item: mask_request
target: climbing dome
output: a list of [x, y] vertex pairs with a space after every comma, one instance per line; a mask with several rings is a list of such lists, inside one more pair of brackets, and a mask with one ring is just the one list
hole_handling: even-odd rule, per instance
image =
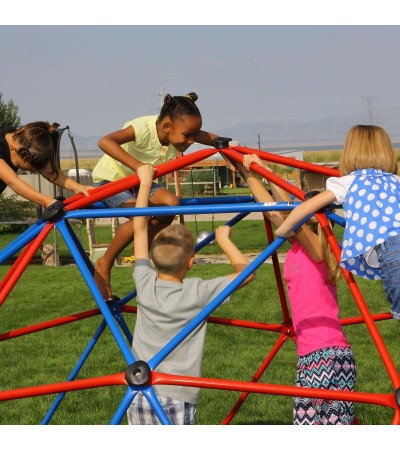
[[[100, 200], [139, 184], [136, 174], [91, 190], [89, 197], [76, 195], [47, 209], [39, 220], [0, 252], [0, 265], [16, 257], [10, 269], [0, 272], [5, 274], [0, 285], [0, 306], [8, 299], [13, 304], [5, 312], [9, 315], [19, 316], [18, 295], [13, 295], [16, 286], [21, 286], [33, 305], [47, 301], [45, 291], [51, 289], [57, 296], [58, 288], [63, 282], [54, 268], [54, 278], [43, 281], [43, 289], [29, 293], [30, 287], [23, 274], [51, 230], [56, 229], [64, 240], [87, 287], [87, 292], [76, 292], [74, 285], [63, 287], [62, 293], [70, 290], [71, 294], [60, 300], [66, 305], [73, 296], [82, 296], [82, 308], [89, 302], [95, 302], [93, 309], [36, 322], [35, 313], [24, 310], [24, 314], [32, 319], [32, 323], [20, 328], [5, 330], [3, 320], [0, 337], [2, 350], [13, 363], [3, 370], [0, 400], [4, 404], [20, 402], [30, 398], [26, 408], [47, 408], [41, 424], [49, 424], [57, 411], [57, 418], [68, 414], [71, 423], [80, 424], [85, 413], [85, 402], [92, 389], [107, 389], [108, 397], [116, 406], [109, 420], [109, 424], [120, 424], [132, 399], [140, 390], [145, 395], [163, 425], [170, 423], [157, 398], [153, 386], [165, 384], [191, 386], [214, 392], [220, 391], [233, 393], [236, 398], [223, 414], [222, 424], [243, 423], [235, 417], [250, 399], [254, 406], [253, 420], [247, 423], [265, 423], [257, 407], [260, 397], [291, 400], [292, 396], [353, 401], [358, 405], [370, 405], [390, 411], [388, 423], [400, 424], [400, 377], [378, 325], [392, 320], [391, 313], [371, 313], [357, 283], [351, 274], [344, 271], [346, 288], [352, 295], [358, 314], [341, 320], [342, 325], [363, 327], [368, 335], [363, 348], [378, 360], [378, 367], [371, 365], [358, 374], [358, 385], [370, 388], [353, 392], [340, 392], [318, 389], [305, 389], [294, 386], [295, 354], [294, 345], [295, 337], [282, 279], [277, 251], [286, 239], [275, 238], [270, 224], [265, 218], [266, 246], [241, 274], [179, 332], [170, 342], [148, 361], [136, 361], [131, 352], [132, 335], [126, 317], [136, 313], [136, 307], [128, 304], [137, 296], [134, 289], [108, 303], [104, 301], [93, 279], [94, 267], [70, 223], [71, 219], [125, 217], [143, 215], [164, 215], [211, 214], [232, 213], [232, 219], [227, 223], [234, 227], [251, 212], [292, 209], [298, 201], [304, 200], [304, 192], [280, 177], [253, 163], [251, 169], [261, 176], [285, 189], [296, 198], [293, 204], [281, 203], [262, 204], [256, 202], [249, 196], [181, 199], [180, 207], [152, 207], [150, 213], [147, 208], [106, 209]], [[217, 376], [197, 378], [157, 372], [157, 366], [200, 324], [204, 321], [236, 331], [246, 329], [268, 334], [269, 340], [265, 339], [265, 356], [258, 361], [254, 359], [255, 369], [241, 368], [242, 350], [235, 351], [235, 342], [230, 341], [235, 357], [227, 357]], [[271, 261], [277, 285], [262, 288], [265, 299], [259, 298], [259, 307], [264, 317], [268, 318], [269, 303], [276, 294], [280, 307], [280, 319], [275, 323], [237, 318], [217, 317], [212, 314], [224, 300], [235, 291], [246, 278], [267, 260]], [[257, 150], [237, 146], [228, 148], [225, 141], [218, 148], [201, 150], [156, 167], [155, 179], [210, 157], [218, 152], [241, 164], [244, 154], [255, 153], [266, 161], [332, 176], [340, 174], [336, 170]], [[19, 361], [19, 354], [34, 354], [38, 345], [37, 334], [50, 333], [46, 350], [51, 356], [52, 346], [59, 352], [61, 344], [67, 362], [72, 346], [76, 362], [72, 366], [53, 364], [50, 355], [43, 366], [27, 370]], [[336, 257], [340, 257], [340, 247], [328, 224], [327, 216], [340, 226], [344, 226], [343, 218], [331, 212], [320, 212], [315, 215], [322, 226]], [[103, 374], [95, 377], [86, 376], [92, 351], [104, 355], [104, 361], [114, 360], [112, 373], [108, 365], [96, 369]], [[281, 374], [290, 373], [291, 382], [269, 382], [269, 371], [272, 367]], [[78, 323], [89, 319], [94, 328], [91, 335], [81, 334]], [[292, 359], [280, 362], [279, 358], [286, 343], [292, 343]], [[386, 379], [387, 392], [374, 392], [376, 378]], [[197, 252], [214, 239], [215, 234], [211, 233], [195, 247]], [[285, 422], [280, 418], [269, 419], [267, 423], [292, 423], [290, 408]], [[101, 347], [100, 339], [105, 333], [116, 344]], [[75, 326], [74, 331], [58, 337], [59, 327]], [[64, 397], [74, 395], [74, 402], [63, 412]], [[235, 379], [230, 378], [229, 373], [240, 373]], [[16, 417], [14, 423], [20, 423]]]

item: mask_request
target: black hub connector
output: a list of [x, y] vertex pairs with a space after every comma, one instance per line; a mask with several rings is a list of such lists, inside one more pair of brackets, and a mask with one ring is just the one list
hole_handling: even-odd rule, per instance
[[397, 388], [395, 391], [395, 399], [396, 403], [400, 408], [400, 388]]
[[132, 364], [127, 367], [125, 374], [125, 378], [129, 385], [142, 386], [148, 383], [150, 378], [151, 370], [147, 363], [145, 361], [139, 360]]
[[64, 207], [64, 203], [60, 200], [57, 200], [57, 201], [45, 209], [40, 217], [44, 220], [48, 220], [53, 221], [58, 219], [62, 217], [65, 213]]
[[215, 148], [220, 149], [229, 147], [229, 143], [232, 139], [231, 138], [223, 137], [218, 137], [213, 140]]

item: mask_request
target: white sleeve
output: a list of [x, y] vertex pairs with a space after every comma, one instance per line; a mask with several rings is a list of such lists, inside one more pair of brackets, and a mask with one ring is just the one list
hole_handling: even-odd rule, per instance
[[326, 184], [326, 189], [332, 192], [335, 196], [338, 203], [341, 204], [344, 202], [347, 192], [351, 184], [354, 179], [354, 175], [349, 175], [341, 177], [331, 177], [327, 179]]

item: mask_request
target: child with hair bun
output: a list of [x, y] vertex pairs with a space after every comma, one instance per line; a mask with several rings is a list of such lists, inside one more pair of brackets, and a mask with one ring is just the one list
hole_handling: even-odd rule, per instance
[[56, 199], [39, 192], [18, 177], [17, 173], [18, 169], [34, 172], [38, 172], [45, 178], [56, 185], [76, 193], [87, 195], [91, 186], [82, 185], [67, 177], [55, 167], [53, 162], [59, 136], [57, 130], [60, 125], [54, 122], [51, 126], [48, 122], [38, 121], [19, 127], [10, 127], [0, 130], [0, 195], [8, 185], [15, 193], [46, 208], [55, 203]]
[[[168, 161], [183, 153], [195, 142], [210, 146], [214, 146], [213, 140], [219, 136], [202, 130], [202, 116], [195, 102], [199, 97], [193, 92], [183, 96], [176, 96], [166, 95], [159, 115], [143, 116], [126, 122], [121, 130], [115, 131], [105, 136], [99, 141], [98, 146], [106, 153], [99, 161], [93, 171], [93, 179], [96, 186], [100, 186], [136, 173], [138, 168], [145, 164], [157, 165]], [[112, 300], [112, 292], [110, 282], [110, 273], [115, 260], [125, 247], [133, 241], [132, 223], [128, 220], [119, 227], [105, 254], [96, 261], [94, 279], [105, 300]], [[180, 204], [177, 196], [159, 184], [153, 183], [150, 192], [150, 206], [176, 206]], [[124, 207], [134, 207], [136, 202], [138, 187], [120, 193], [105, 199], [104, 203], [111, 208]], [[149, 222], [149, 238], [151, 242], [156, 233], [170, 224], [174, 216], [153, 217]]]

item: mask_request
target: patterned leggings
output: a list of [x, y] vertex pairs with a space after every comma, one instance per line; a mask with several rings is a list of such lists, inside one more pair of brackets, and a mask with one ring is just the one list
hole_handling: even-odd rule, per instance
[[[316, 388], [343, 391], [353, 391], [355, 387], [356, 377], [356, 368], [354, 356], [351, 349], [343, 347], [330, 347], [321, 349], [304, 356], [298, 358], [297, 365], [296, 386], [308, 388]], [[293, 423], [296, 425], [351, 425], [355, 417], [355, 410], [353, 402], [311, 398], [294, 397], [294, 418]]]

